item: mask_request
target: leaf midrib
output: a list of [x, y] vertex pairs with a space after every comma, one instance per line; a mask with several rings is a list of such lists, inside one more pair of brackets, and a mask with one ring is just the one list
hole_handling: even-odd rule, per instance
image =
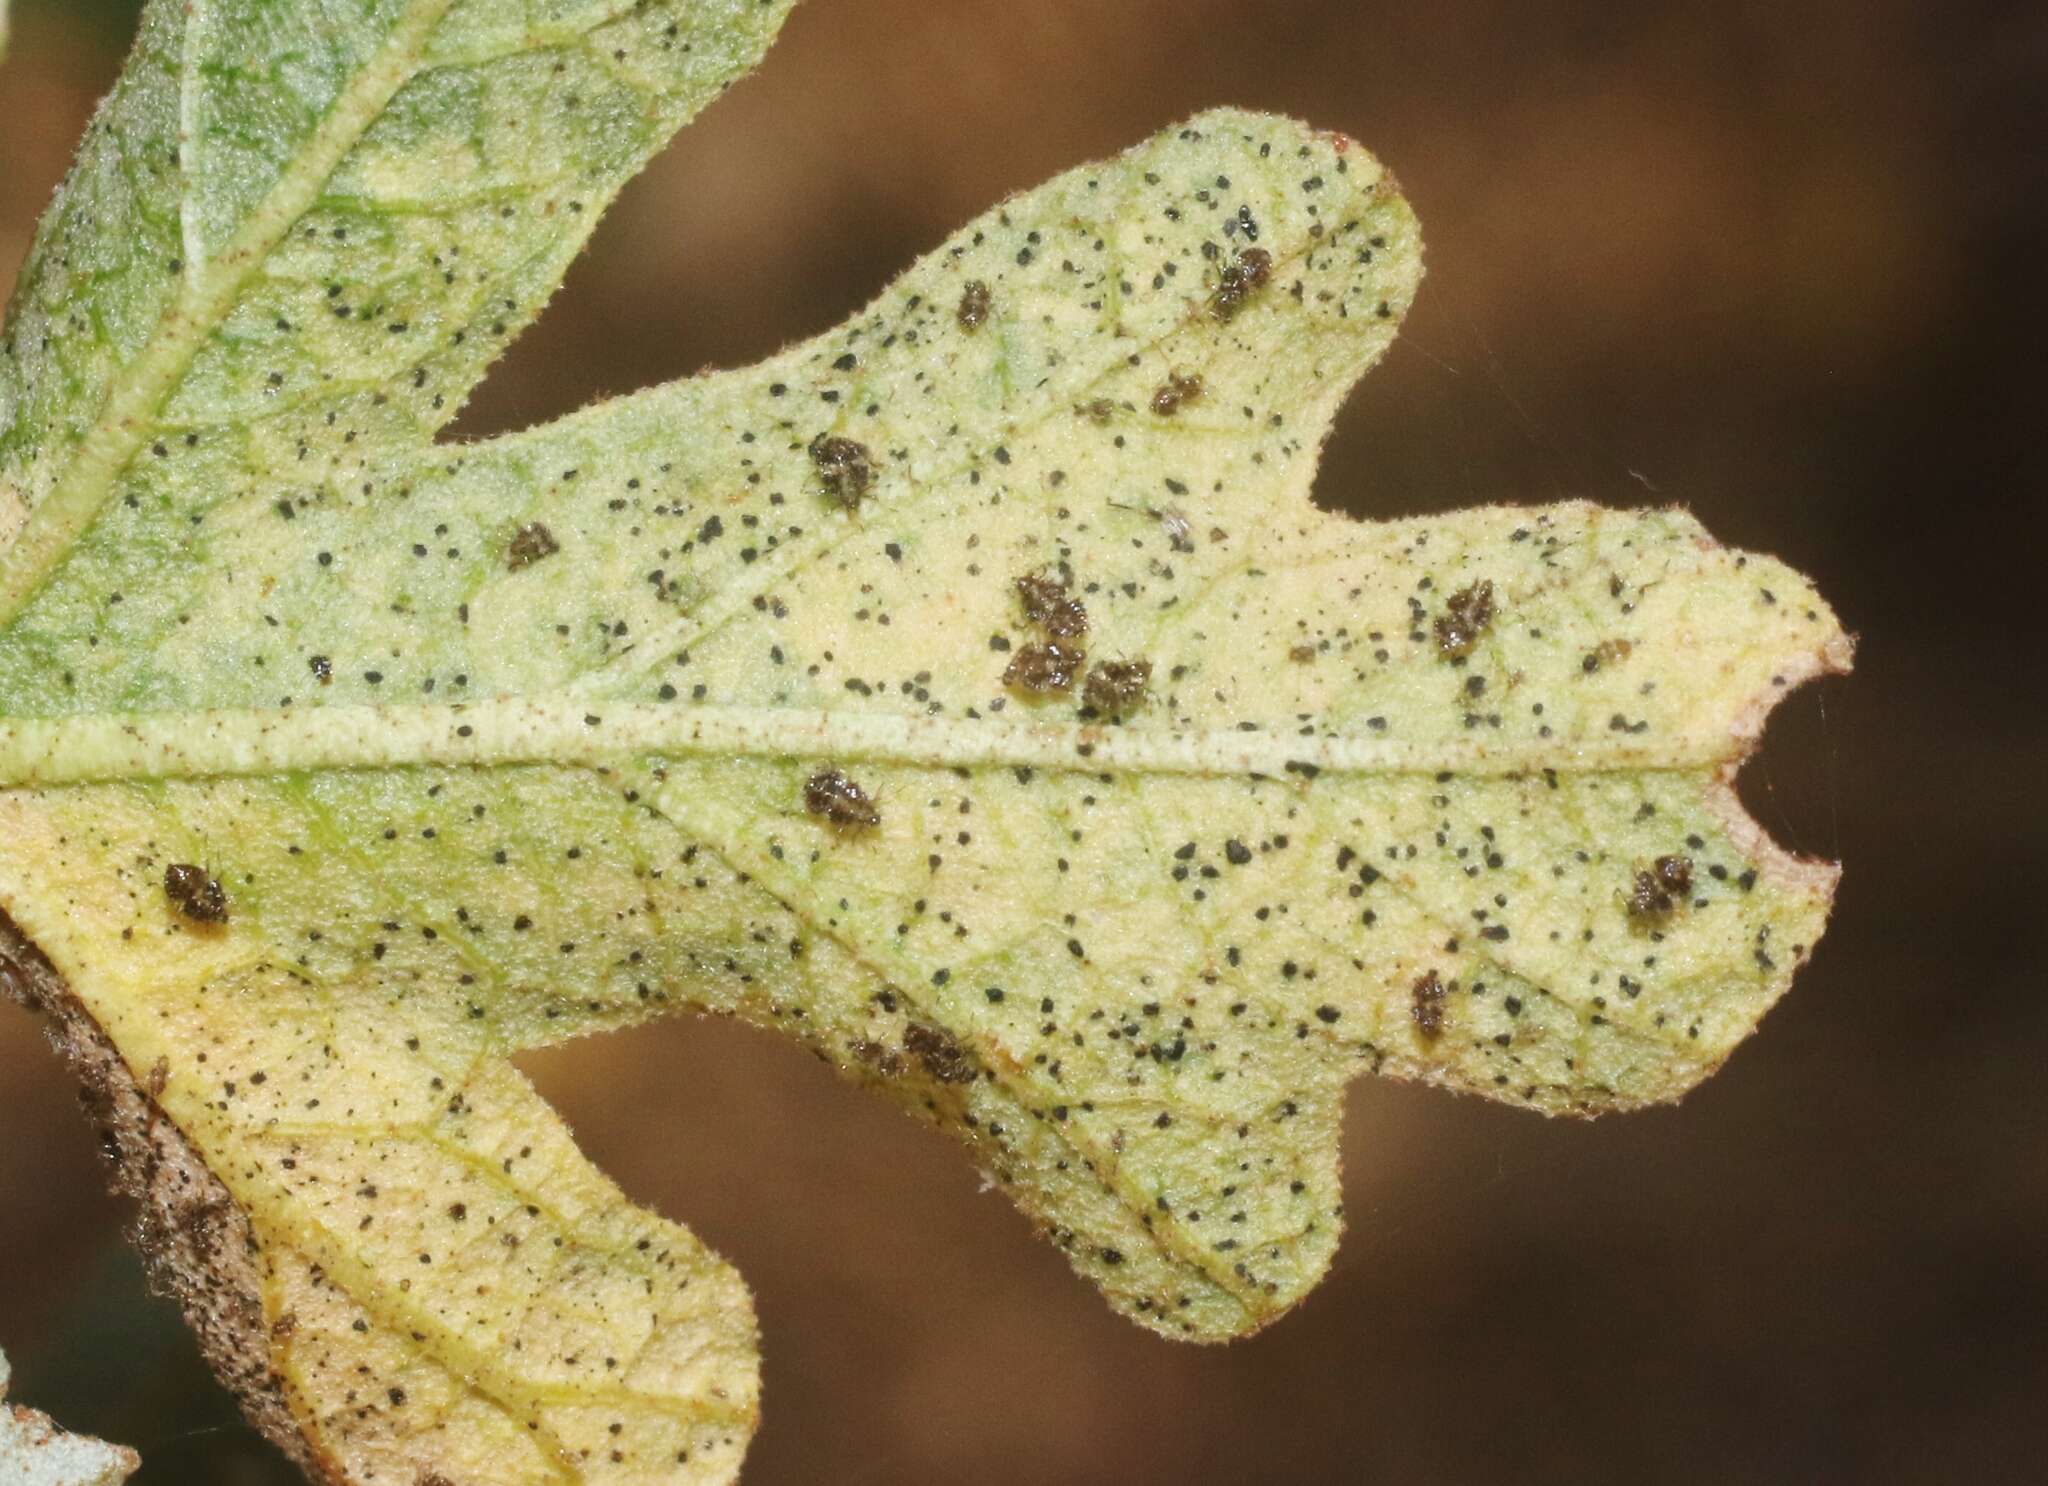
[[495, 766], [542, 763], [589, 766], [642, 756], [861, 760], [910, 766], [1026, 767], [1070, 771], [1312, 778], [1322, 774], [1508, 776], [1542, 772], [1675, 772], [1715, 768], [1743, 757], [1751, 741], [1724, 726], [1635, 738], [1618, 734], [1508, 742], [1457, 738], [1416, 741], [1343, 735], [1303, 736], [1217, 728], [1177, 729], [1046, 719], [949, 718], [849, 709], [722, 707], [683, 703], [610, 703], [568, 696], [443, 704], [227, 709], [0, 720], [0, 788], [173, 778], [250, 777], [323, 769]]

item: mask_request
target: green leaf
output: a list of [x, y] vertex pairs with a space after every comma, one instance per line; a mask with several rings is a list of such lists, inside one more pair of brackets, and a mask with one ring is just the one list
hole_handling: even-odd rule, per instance
[[1120, 1310], [1164, 1334], [1216, 1341], [1272, 1321], [1324, 1273], [1341, 1227], [1337, 1142], [1343, 1085], [1362, 1068], [1566, 1113], [1673, 1099], [1714, 1068], [1783, 991], [1822, 930], [1835, 872], [1778, 851], [1739, 808], [1729, 781], [1783, 689], [1848, 660], [1848, 640], [1806, 580], [1772, 560], [1718, 549], [1688, 516], [1568, 505], [1361, 525], [1308, 504], [1315, 457], [1340, 399], [1389, 343], [1421, 277], [1416, 223], [1386, 172], [1350, 141], [1251, 113], [1215, 112], [1005, 204], [952, 239], [842, 328], [753, 368], [679, 381], [482, 445], [433, 442], [463, 394], [553, 285], [601, 206], [669, 129], [754, 59], [783, 14], [780, 5], [427, 3], [152, 7], [139, 51], [42, 233], [0, 360], [0, 491], [14, 534], [0, 565], [0, 907], [19, 930], [13, 977], [58, 1019], [156, 1218], [155, 1248], [256, 1417], [310, 1465], [353, 1480], [729, 1479], [754, 1424], [758, 1384], [750, 1303], [728, 1267], [595, 1173], [508, 1059], [522, 1050], [679, 1011], [718, 1011], [784, 1030], [959, 1138]]

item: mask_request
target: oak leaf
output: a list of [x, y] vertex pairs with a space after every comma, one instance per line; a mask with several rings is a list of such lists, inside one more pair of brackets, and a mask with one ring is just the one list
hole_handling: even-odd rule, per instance
[[544, 301], [605, 204], [673, 128], [756, 61], [788, 5], [637, 0], [158, 3], [37, 242], [0, 348], [0, 887], [10, 983], [53, 1015], [143, 1206], [142, 1236], [254, 1418], [318, 1476], [347, 1481], [729, 1480], [756, 1421], [759, 1374], [750, 1299], [729, 1266], [595, 1172], [509, 1059], [527, 1049], [680, 1011], [719, 1011], [782, 1030], [954, 1134], [1122, 1311], [1164, 1334], [1217, 1341], [1272, 1321], [1324, 1273], [1340, 1229], [1337, 1133], [1344, 1083], [1366, 1069], [1563, 1113], [1670, 1100], [1713, 1070], [1780, 994], [1822, 930], [1835, 872], [1776, 849], [1738, 806], [1729, 781], [1783, 689], [1848, 660], [1848, 640], [1809, 583], [1774, 560], [1719, 549], [1687, 515], [1564, 505], [1365, 525], [1313, 509], [1306, 489], [1339, 400], [1389, 344], [1421, 278], [1418, 229], [1390, 176], [1358, 145], [1269, 116], [1217, 111], [1002, 205], [930, 255], [846, 325], [751, 368], [678, 381], [483, 444], [435, 442], [487, 364]]

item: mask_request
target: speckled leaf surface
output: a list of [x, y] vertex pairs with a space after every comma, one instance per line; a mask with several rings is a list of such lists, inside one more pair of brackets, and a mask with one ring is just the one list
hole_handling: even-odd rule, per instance
[[1362, 1069], [1581, 1114], [1674, 1098], [1715, 1068], [1780, 994], [1822, 929], [1835, 873], [1779, 852], [1738, 808], [1729, 780], [1783, 689], [1848, 660], [1848, 640], [1807, 581], [1775, 561], [1719, 549], [1688, 516], [1567, 505], [1365, 525], [1311, 507], [1314, 458], [1341, 397], [1389, 344], [1421, 278], [1418, 229], [1389, 176], [1357, 145], [1266, 116], [1216, 112], [1011, 201], [955, 236], [844, 327], [753, 368], [684, 380], [481, 445], [434, 441], [490, 358], [547, 295], [604, 203], [668, 130], [751, 63], [782, 18], [781, 4], [242, 2], [156, 5], [17, 291], [0, 368], [0, 905], [18, 932], [10, 978], [52, 1011], [100, 1097], [194, 1317], [261, 1422], [313, 1467], [350, 1482], [729, 1479], [754, 1423], [758, 1383], [750, 1300], [729, 1267], [590, 1169], [509, 1057], [590, 1030], [705, 1009], [779, 1028], [951, 1132], [1124, 1312], [1168, 1335], [1221, 1340], [1273, 1320], [1322, 1275], [1338, 1237], [1341, 1090]]

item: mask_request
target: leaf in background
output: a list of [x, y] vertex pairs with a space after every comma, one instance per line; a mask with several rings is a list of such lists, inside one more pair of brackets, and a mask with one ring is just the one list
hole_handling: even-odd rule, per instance
[[751, 1308], [737, 1277], [682, 1230], [629, 1206], [507, 1061], [519, 1051], [681, 1010], [718, 1010], [784, 1030], [956, 1135], [1121, 1309], [1164, 1334], [1222, 1340], [1273, 1320], [1325, 1271], [1340, 1225], [1337, 1141], [1343, 1084], [1362, 1067], [1562, 1112], [1672, 1099], [1718, 1065], [1786, 986], [1822, 928], [1835, 873], [1778, 851], [1738, 807], [1729, 780], [1783, 689], [1848, 659], [1848, 640], [1806, 581], [1774, 561], [1720, 550], [1687, 516], [1567, 505], [1365, 526], [1308, 504], [1315, 457], [1340, 398], [1389, 343], [1421, 275], [1415, 222], [1380, 166], [1350, 142], [1259, 115], [1217, 112], [1008, 203], [958, 235], [842, 328], [750, 369], [684, 380], [481, 445], [432, 442], [487, 361], [545, 297], [609, 196], [672, 126], [756, 57], [782, 6], [429, 4], [159, 6], [38, 243], [0, 358], [0, 492], [14, 537], [0, 563], [0, 886], [17, 986], [54, 1011], [145, 1203], [145, 1234], [260, 1423], [345, 1480], [728, 1479], [754, 1423], [758, 1387]]
[[[67, 1434], [45, 1415], [5, 1402], [11, 1372], [6, 1355], [0, 1352], [0, 1480], [12, 1486], [118, 1486], [139, 1469], [140, 1463], [133, 1451], [88, 1438]], [[4, 13], [0, 13], [0, 26], [4, 26]]]

